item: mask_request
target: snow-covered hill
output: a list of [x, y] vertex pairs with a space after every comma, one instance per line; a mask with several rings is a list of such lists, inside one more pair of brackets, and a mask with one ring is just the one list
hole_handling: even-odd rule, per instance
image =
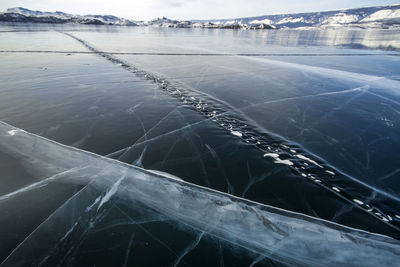
[[144, 26], [159, 27], [190, 28], [213, 28], [236, 29], [273, 29], [296, 28], [331, 28], [346, 27], [369, 28], [383, 28], [400, 27], [400, 5], [391, 5], [393, 6], [372, 7], [319, 12], [291, 14], [275, 15], [269, 15], [254, 17], [231, 19], [183, 21], [173, 20], [163, 17], [148, 21], [137, 21], [129, 20], [109, 15], [73, 15], [62, 12], [48, 12], [34, 11], [20, 7], [7, 9], [5, 12], [0, 13], [0, 21], [19, 22], [63, 23], [93, 24], [102, 25]]
[[70, 23], [85, 24], [108, 25], [114, 25], [135, 26], [138, 24], [132, 21], [114, 16], [108, 15], [87, 15], [83, 16], [77, 15], [73, 15], [58, 11], [56, 12], [47, 12], [35, 11], [19, 7], [14, 8], [9, 8], [4, 12], [0, 14], [0, 21], [21, 22], [27, 22], [50, 23]]
[[278, 29], [285, 28], [298, 28], [311, 27], [315, 28], [346, 27], [373, 28], [385, 28], [389, 27], [400, 26], [400, 5], [392, 5], [390, 6], [372, 7], [340, 10], [319, 12], [291, 14], [273, 15], [269, 15], [254, 17], [232, 19], [204, 21], [199, 21], [197, 22], [220, 24], [233, 23], [242, 25], [267, 24]]

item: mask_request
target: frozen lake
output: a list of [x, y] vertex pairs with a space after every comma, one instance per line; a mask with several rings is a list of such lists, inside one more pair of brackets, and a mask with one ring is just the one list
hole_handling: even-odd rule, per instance
[[400, 32], [393, 30], [274, 30], [270, 31], [91, 26], [23, 24], [0, 24], [0, 226], [0, 261], [5, 266], [31, 264], [35, 265], [120, 266], [236, 266], [301, 265], [357, 265], [361, 258], [372, 266], [379, 263], [396, 264], [400, 256], [400, 107]]

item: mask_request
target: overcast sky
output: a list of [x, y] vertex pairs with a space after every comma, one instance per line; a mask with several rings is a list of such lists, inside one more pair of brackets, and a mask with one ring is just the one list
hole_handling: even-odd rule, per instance
[[0, 10], [4, 10], [11, 7], [23, 7], [35, 10], [48, 11], [61, 11], [74, 14], [109, 14], [131, 19], [146, 20], [164, 16], [176, 19], [209, 19], [232, 18], [274, 14], [319, 11], [348, 8], [370, 6], [398, 4], [400, 0], [301, 0], [212, 0], [0, 0]]

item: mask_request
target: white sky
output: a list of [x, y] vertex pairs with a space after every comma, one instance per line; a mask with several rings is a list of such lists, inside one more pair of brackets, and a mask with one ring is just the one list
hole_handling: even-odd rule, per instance
[[0, 10], [4, 10], [11, 7], [24, 7], [29, 9], [45, 11], [61, 11], [73, 14], [109, 14], [131, 19], [142, 20], [146, 20], [164, 16], [175, 19], [211, 19], [232, 18], [253, 16], [286, 13], [292, 13], [318, 11], [358, 7], [385, 5], [396, 4], [400, 4], [400, 1], [388, 0], [227, 0], [120, 0], [0, 0]]

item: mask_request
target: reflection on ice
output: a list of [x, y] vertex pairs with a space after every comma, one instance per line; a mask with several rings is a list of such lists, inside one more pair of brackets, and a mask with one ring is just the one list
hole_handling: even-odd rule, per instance
[[[29, 163], [34, 161], [48, 177], [60, 173], [59, 182], [75, 184], [87, 184], [84, 188], [55, 212], [44, 222], [3, 262], [4, 266], [26, 263], [41, 264], [62, 264], [82, 242], [82, 239], [111, 211], [106, 208], [121, 203], [133, 209], [137, 208], [152, 211], [155, 217], [165, 217], [179, 225], [186, 225], [200, 233], [177, 258], [176, 263], [190, 250], [199, 243], [204, 233], [244, 248], [264, 257], [290, 264], [305, 265], [354, 265], [376, 266], [380, 265], [395, 266], [400, 259], [400, 243], [394, 239], [342, 226], [325, 221], [267, 206], [178, 180], [159, 173], [150, 172], [146, 170], [63, 145], [17, 129], [4, 123], [0, 123], [0, 149], [5, 152]], [[66, 170], [73, 169], [72, 173], [84, 175], [72, 175]], [[135, 249], [128, 244], [128, 250]], [[13, 131], [15, 135], [10, 135], [8, 131]], [[130, 239], [135, 239], [133, 234]]]
[[351, 81], [367, 85], [363, 85], [358, 88], [350, 89], [351, 91], [360, 90], [364, 90], [368, 89], [371, 85], [378, 85], [378, 87], [383, 88], [395, 89], [399, 87], [399, 81], [393, 80], [383, 77], [352, 72], [341, 70], [312, 66], [296, 63], [292, 63], [264, 58], [251, 57], [247, 57], [248, 60], [262, 62], [272, 64], [276, 66], [280, 66], [292, 69], [296, 69], [303, 72], [307, 72], [312, 73], [316, 75], [328, 78], [332, 78]]

